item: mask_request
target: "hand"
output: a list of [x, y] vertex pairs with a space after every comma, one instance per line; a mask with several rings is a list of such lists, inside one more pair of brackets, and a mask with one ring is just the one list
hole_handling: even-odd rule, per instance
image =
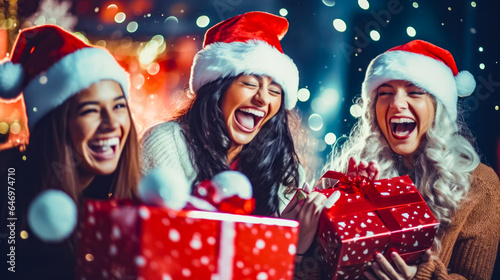
[[350, 177], [363, 176], [367, 177], [371, 180], [378, 180], [380, 175], [380, 168], [377, 162], [375, 161], [371, 161], [368, 163], [365, 161], [361, 160], [358, 164], [355, 158], [351, 157], [349, 161], [348, 168], [346, 175]]
[[[413, 279], [416, 274], [417, 270], [417, 265], [407, 265], [403, 259], [395, 252], [391, 253], [391, 257], [394, 263], [393, 267], [389, 262], [381, 253], [377, 253], [376, 258], [375, 256], [376, 261], [371, 264], [373, 272], [365, 271], [364, 274], [368, 280], [372, 280], [381, 279], [386, 280], [390, 279], [399, 280], [408, 280]], [[423, 256], [424, 261], [429, 261], [430, 251], [426, 252], [427, 253]]]
[[[323, 204], [327, 200], [326, 196], [318, 192], [313, 192], [309, 193], [304, 193], [308, 196], [300, 200], [298, 194], [293, 198], [283, 211], [281, 218], [296, 220], [300, 223], [299, 230], [299, 236], [297, 250], [297, 254], [304, 254], [309, 248], [313, 242], [317, 231], [320, 215], [323, 208]], [[303, 189], [306, 190], [311, 190], [308, 186]]]

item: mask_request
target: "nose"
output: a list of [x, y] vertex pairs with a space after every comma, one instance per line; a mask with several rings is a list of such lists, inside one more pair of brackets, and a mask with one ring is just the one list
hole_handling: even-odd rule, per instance
[[112, 113], [107, 110], [102, 110], [101, 113], [101, 121], [100, 125], [98, 129], [101, 133], [104, 133], [112, 131], [119, 128], [119, 123]]
[[406, 94], [402, 93], [398, 91], [395, 95], [394, 93], [392, 100], [390, 104], [391, 108], [394, 108], [398, 110], [403, 110], [408, 108], [408, 104], [406, 98]]
[[267, 89], [268, 88], [262, 87], [260, 87], [257, 92], [254, 96], [254, 99], [259, 106], [264, 106], [270, 103], [270, 94]]

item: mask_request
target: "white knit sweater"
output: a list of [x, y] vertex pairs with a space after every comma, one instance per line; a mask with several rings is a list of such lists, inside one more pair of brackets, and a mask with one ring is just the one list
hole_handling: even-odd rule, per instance
[[[180, 125], [174, 121], [157, 124], [146, 131], [141, 140], [142, 152], [142, 165], [141, 172], [145, 175], [156, 168], [163, 167], [168, 167], [179, 173], [179, 176], [184, 176], [190, 185], [195, 180], [196, 174], [190, 159], [185, 138], [182, 132]], [[285, 196], [284, 191], [287, 189], [281, 184], [278, 195], [280, 202], [279, 209], [280, 214], [293, 196], [293, 194], [289, 194]], [[299, 171], [299, 185], [301, 188], [305, 180], [305, 172], [301, 165]]]

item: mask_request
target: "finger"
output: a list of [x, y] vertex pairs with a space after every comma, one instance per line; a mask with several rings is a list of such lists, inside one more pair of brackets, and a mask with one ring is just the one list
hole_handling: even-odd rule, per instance
[[371, 273], [369, 271], [365, 271], [364, 273], [365, 277], [369, 280], [377, 280], [376, 276], [375, 276]]
[[367, 162], [363, 160], [359, 162], [357, 175], [359, 176], [363, 176], [368, 177], [368, 172], [367, 170], [368, 166], [368, 162]]
[[296, 215], [301, 209], [302, 207], [299, 203], [298, 195], [296, 194], [293, 198], [288, 204], [283, 211], [281, 215], [282, 217], [285, 216], [288, 218], [293, 219], [295, 219]]
[[357, 170], [358, 168], [356, 160], [354, 157], [352, 157], [349, 159], [348, 168], [346, 175], [350, 177], [355, 177], [357, 174]]
[[377, 263], [378, 263], [386, 275], [393, 279], [397, 279], [398, 275], [398, 274], [394, 268], [389, 262], [381, 253], [377, 253], [376, 256]]
[[304, 182], [302, 190], [307, 193], [308, 193], [308, 194], [312, 192], [313, 189], [310, 186], [307, 182]]
[[406, 279], [409, 279], [411, 276], [410, 268], [406, 263], [400, 256], [400, 255], [395, 252], [392, 252], [391, 255], [392, 260], [393, 260], [395, 265], [397, 269], [401, 274], [405, 276]]
[[337, 202], [341, 195], [340, 191], [334, 191], [330, 196], [324, 203], [324, 207], [328, 209], [329, 209]]
[[377, 262], [373, 262], [371, 268], [372, 266], [372, 269], [378, 277], [378, 278], [383, 280], [387, 280], [391, 279], [385, 274], [385, 272]]
[[370, 161], [368, 165], [368, 178], [371, 180], [378, 180], [379, 178], [380, 172], [380, 168], [377, 162], [375, 161]]

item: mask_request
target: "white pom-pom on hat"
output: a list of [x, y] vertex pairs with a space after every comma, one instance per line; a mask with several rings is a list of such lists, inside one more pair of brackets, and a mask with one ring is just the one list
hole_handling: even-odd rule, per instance
[[77, 209], [73, 200], [64, 192], [60, 190], [51, 189], [45, 191], [35, 198], [28, 210], [28, 222], [31, 229], [41, 240], [49, 242], [59, 242], [69, 237], [76, 225], [77, 219]]
[[458, 96], [463, 97], [469, 96], [470, 95], [474, 92], [476, 85], [475, 79], [474, 78], [472, 74], [468, 71], [464, 70], [465, 71], [460, 71], [455, 77], [456, 84], [457, 86], [457, 90]]
[[185, 207], [190, 197], [190, 185], [184, 175], [172, 169], [165, 167], [161, 168], [155, 169], [153, 171], [141, 179], [138, 190], [141, 200], [145, 203], [157, 206], [166, 207], [172, 209], [179, 210]]
[[221, 199], [228, 198], [236, 195], [243, 199], [248, 199], [252, 198], [252, 188], [251, 184], [249, 180], [243, 173], [236, 171], [224, 171], [215, 175], [211, 180], [212, 184], [218, 188], [220, 192], [219, 193]]
[[0, 98], [7, 99], [13, 99], [17, 97], [21, 93], [22, 89], [22, 85], [24, 80], [24, 72], [22, 66], [19, 64], [12, 63], [10, 60], [4, 59], [6, 60], [0, 61]]

